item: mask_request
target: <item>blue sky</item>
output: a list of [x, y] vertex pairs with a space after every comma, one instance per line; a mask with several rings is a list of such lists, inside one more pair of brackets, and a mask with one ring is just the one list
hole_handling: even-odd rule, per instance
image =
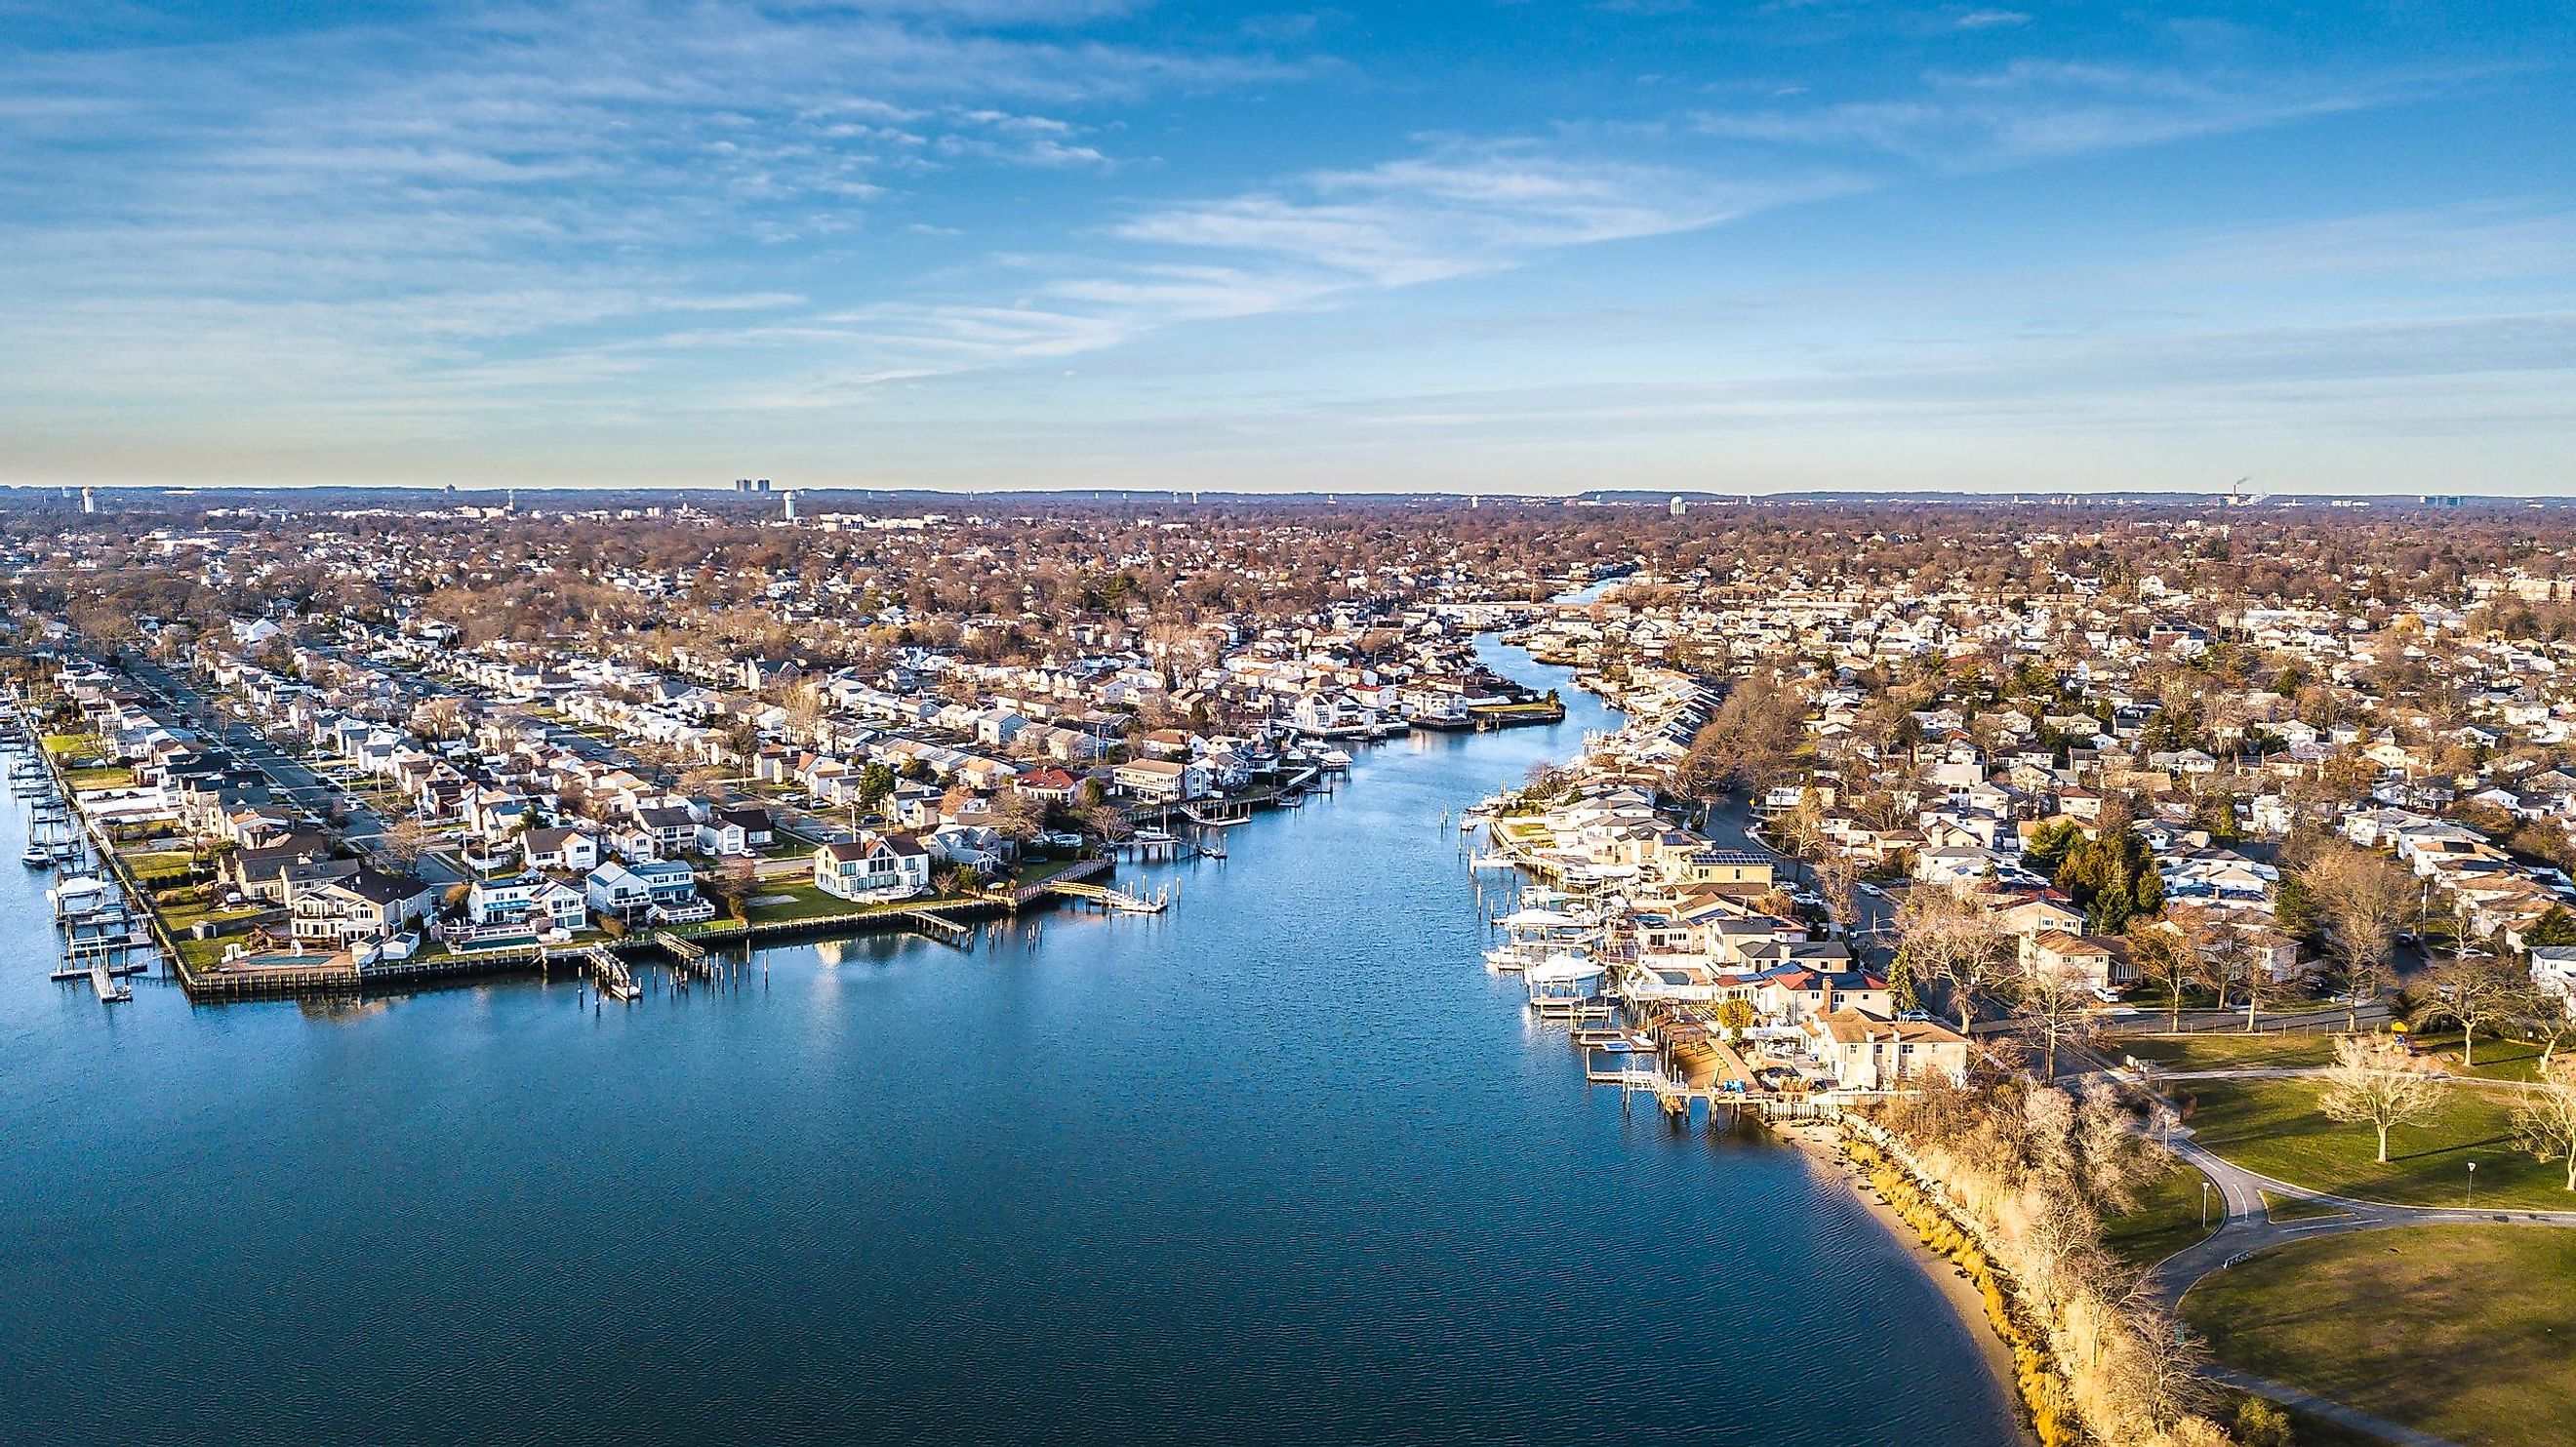
[[1056, 0], [504, 5], [0, 3], [0, 482], [698, 484], [755, 474], [801, 485], [1555, 491], [1601, 488], [2213, 489], [2245, 474], [2274, 491], [2574, 492], [2576, 461], [2576, 10], [2566, 5], [1605, 3], [1408, 4], [1319, 9]]

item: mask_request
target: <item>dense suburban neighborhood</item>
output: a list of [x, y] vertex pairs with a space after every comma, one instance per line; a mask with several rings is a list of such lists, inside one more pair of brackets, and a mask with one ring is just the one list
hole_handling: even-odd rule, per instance
[[2207, 1358], [2309, 1372], [2225, 1300], [2261, 1275], [2216, 1271], [2289, 1238], [2451, 1227], [2448, 1169], [2497, 1208], [2506, 1258], [2576, 1218], [2576, 690], [2576, 584], [2560, 512], [2485, 511], [2439, 537], [2364, 508], [1539, 502], [922, 507], [714, 496], [698, 502], [205, 500], [6, 514], [10, 681], [37, 788], [61, 790], [65, 842], [97, 875], [59, 887], [67, 952], [93, 959], [101, 1000], [151, 957], [204, 999], [362, 995], [452, 976], [571, 969], [605, 998], [635, 999], [632, 959], [710, 970], [710, 951], [811, 934], [906, 930], [944, 941], [1051, 903], [1150, 914], [1176, 906], [1119, 871], [1223, 853], [1226, 829], [1332, 789], [1368, 789], [1368, 750], [1401, 739], [1557, 724], [1570, 687], [1607, 703], [1615, 723], [1458, 813], [1464, 867], [1503, 893], [1483, 959], [1580, 1053], [1588, 1078], [1685, 1126], [1754, 1117], [1823, 1141], [1899, 1222], [1973, 1281], [2042, 1441], [2258, 1444], [2388, 1420]]

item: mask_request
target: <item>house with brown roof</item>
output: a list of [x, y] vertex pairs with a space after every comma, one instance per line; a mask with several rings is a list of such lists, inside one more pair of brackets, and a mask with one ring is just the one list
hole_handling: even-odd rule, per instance
[[1804, 1020], [1800, 1025], [1809, 1053], [1822, 1063], [1840, 1090], [1879, 1091], [1902, 1089], [1939, 1079], [1955, 1083], [1964, 1079], [1970, 1062], [1968, 1038], [1936, 1022], [1895, 1020], [1858, 1009], [1846, 1008]]

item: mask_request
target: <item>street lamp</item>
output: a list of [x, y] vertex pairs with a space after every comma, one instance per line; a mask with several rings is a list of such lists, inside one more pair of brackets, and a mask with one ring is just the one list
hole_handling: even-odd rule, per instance
[[2208, 1226], [2208, 1200], [2210, 1184], [2205, 1177], [2200, 1184], [2201, 1210], [2201, 1226], [2205, 1231]]
[[2477, 1168], [2476, 1162], [2471, 1161], [2467, 1163], [2467, 1205], [2474, 1207], [2474, 1192], [2475, 1172]]

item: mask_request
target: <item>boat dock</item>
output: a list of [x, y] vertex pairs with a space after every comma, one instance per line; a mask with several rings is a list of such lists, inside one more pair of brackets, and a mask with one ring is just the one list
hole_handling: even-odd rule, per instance
[[936, 907], [921, 906], [896, 912], [908, 922], [913, 931], [931, 939], [963, 949], [970, 947], [974, 928], [940, 913]]
[[642, 992], [626, 963], [612, 951], [599, 944], [580, 949], [577, 956], [602, 996], [631, 1004], [641, 997]]
[[1138, 896], [1115, 888], [1060, 879], [1048, 881], [1048, 888], [1056, 894], [1109, 911], [1154, 914], [1162, 913], [1170, 904], [1170, 887], [1166, 885], [1150, 898]]

